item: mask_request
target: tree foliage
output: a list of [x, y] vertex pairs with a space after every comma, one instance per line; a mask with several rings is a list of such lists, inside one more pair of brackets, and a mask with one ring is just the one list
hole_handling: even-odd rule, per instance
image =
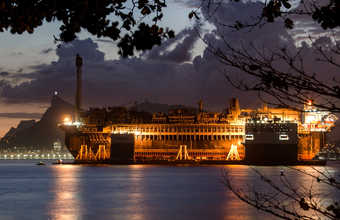
[[[218, 61], [227, 66], [234, 67], [253, 77], [236, 78], [232, 78], [227, 71], [220, 69], [220, 72], [237, 88], [244, 91], [257, 91], [261, 99], [261, 94], [265, 93], [275, 97], [277, 101], [268, 103], [278, 105], [289, 107], [291, 103], [302, 104], [308, 103], [308, 101], [313, 100], [315, 106], [327, 110], [334, 112], [340, 112], [340, 106], [335, 105], [340, 99], [340, 83], [339, 79], [336, 75], [332, 77], [331, 82], [326, 80], [323, 73], [311, 72], [305, 67], [309, 64], [303, 59], [303, 47], [296, 47], [293, 51], [281, 46], [276, 48], [276, 50], [269, 50], [264, 44], [262, 48], [257, 48], [253, 44], [247, 45], [241, 42], [240, 47], [235, 47], [235, 44], [226, 41], [223, 35], [220, 36], [224, 40], [225, 48], [222, 49], [206, 41], [202, 38], [206, 44], [208, 50], [214, 54]], [[293, 9], [288, 0], [270, 0], [262, 3], [262, 10], [258, 16], [249, 18], [250, 21], [236, 21], [235, 24], [219, 24], [223, 27], [227, 27], [236, 31], [241, 30], [248, 30], [248, 35], [256, 27], [260, 28], [279, 19], [283, 20], [284, 28], [290, 29], [294, 28], [294, 23], [301, 15], [304, 19], [308, 18], [318, 23], [324, 29], [334, 29], [340, 26], [340, 0], [326, 0], [321, 3], [314, 1], [308, 4], [301, 0], [299, 7]], [[340, 46], [336, 36], [330, 36], [333, 42], [327, 42], [325, 46], [321, 46], [315, 43], [310, 36], [311, 45], [318, 53], [319, 58], [315, 61], [334, 68], [340, 67], [340, 62], [338, 58], [340, 53]], [[208, 8], [213, 4], [218, 5], [214, 10], [208, 9], [209, 14], [208, 19], [211, 18], [223, 1], [216, 1], [209, 0]]]
[[[11, 34], [21, 34], [25, 32], [32, 34], [36, 28], [43, 25], [44, 22], [61, 21], [60, 36], [55, 37], [55, 41], [60, 43], [73, 41], [82, 30], [86, 30], [93, 35], [99, 37], [108, 37], [115, 41], [119, 40], [119, 54], [125, 57], [134, 55], [134, 50], [149, 50], [155, 45], [160, 45], [164, 38], [173, 38], [175, 33], [171, 30], [158, 27], [157, 22], [161, 20], [163, 16], [162, 10], [167, 6], [165, 0], [156, 0], [152, 1], [146, 0], [131, 1], [121, 0], [0, 0], [0, 31], [10, 30]], [[146, 16], [153, 16], [152, 25], [141, 22]], [[114, 21], [109, 20], [109, 16], [115, 17]], [[140, 19], [136, 20], [136, 14], [140, 15]]]
[[[284, 22], [284, 28], [292, 29], [294, 25], [294, 19], [290, 18], [290, 16], [298, 15], [311, 17], [313, 21], [320, 23], [321, 27], [326, 30], [328, 28], [332, 29], [336, 28], [340, 26], [340, 0], [313, 1], [310, 3], [305, 3], [305, 1], [300, 1], [301, 7], [303, 9], [292, 9], [292, 5], [290, 4], [290, 0], [269, 0], [267, 1], [261, 1], [262, 5], [262, 9], [256, 17], [251, 17], [250, 22], [246, 17], [244, 21], [236, 21], [235, 24], [220, 24], [223, 26], [238, 30], [249, 28], [251, 29], [257, 26], [261, 28], [263, 26], [267, 23], [272, 23], [281, 18]], [[204, 5], [206, 5], [208, 12], [208, 20], [212, 17], [224, 0], [205, 0], [202, 2], [208, 2]], [[204, 4], [202, 3], [198, 9], [194, 10], [189, 14], [189, 18], [195, 17], [199, 19], [198, 12]], [[239, 2], [239, 0], [230, 0], [232, 1]]]
[[311, 167], [312, 171], [305, 171], [307, 170], [294, 167], [288, 167], [291, 169], [308, 176], [313, 180], [309, 183], [301, 183], [299, 184], [293, 183], [283, 174], [278, 176], [279, 182], [275, 182], [265, 174], [260, 172], [256, 169], [252, 168], [259, 176], [263, 184], [274, 190], [275, 194], [263, 193], [257, 191], [254, 185], [248, 185], [248, 189], [241, 189], [233, 182], [233, 178], [231, 175], [231, 170], [227, 170], [223, 169], [223, 179], [219, 180], [240, 199], [244, 202], [251, 205], [259, 210], [266, 212], [283, 219], [340, 219], [340, 203], [335, 200], [328, 200], [332, 197], [332, 192], [327, 193], [318, 191], [316, 188], [315, 184], [321, 184], [317, 187], [323, 188], [326, 184], [336, 190], [340, 190], [340, 183], [337, 174], [332, 172], [325, 168], [324, 170], [318, 169]]
[[[303, 49], [299, 47], [296, 52], [292, 53], [284, 47], [277, 48], [277, 51], [270, 53], [264, 48], [258, 49], [251, 43], [251, 48], [255, 53], [250, 53], [248, 49], [242, 44], [241, 50], [226, 43], [226, 49], [222, 50], [206, 42], [208, 46], [208, 50], [213, 53], [218, 60], [225, 65], [235, 67], [254, 77], [250, 81], [248, 77], [235, 79], [228, 75], [228, 71], [219, 70], [234, 86], [243, 91], [252, 91], [259, 92], [259, 96], [262, 100], [261, 92], [273, 96], [278, 101], [270, 103], [288, 107], [291, 103], [304, 104], [311, 100], [316, 107], [334, 112], [340, 112], [340, 106], [335, 105], [340, 98], [340, 91], [339, 87], [340, 83], [338, 76], [332, 76], [331, 82], [323, 80], [323, 74], [314, 72], [310, 73], [305, 69], [305, 64], [301, 54]], [[331, 49], [331, 56], [323, 50], [325, 49], [314, 44], [313, 45], [321, 55], [318, 61], [322, 61], [328, 64], [336, 67], [340, 67], [340, 63], [332, 56], [340, 54], [340, 45], [336, 44], [333, 48], [329, 44], [327, 49]]]

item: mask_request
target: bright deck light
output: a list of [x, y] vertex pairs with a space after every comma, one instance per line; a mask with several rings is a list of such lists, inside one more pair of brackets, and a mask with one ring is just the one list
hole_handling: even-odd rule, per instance
[[71, 124], [72, 123], [72, 119], [71, 116], [67, 115], [64, 115], [62, 119], [65, 124]]

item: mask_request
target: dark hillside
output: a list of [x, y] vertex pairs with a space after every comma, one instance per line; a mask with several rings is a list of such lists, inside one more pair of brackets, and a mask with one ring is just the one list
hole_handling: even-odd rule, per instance
[[18, 132], [11, 137], [6, 137], [2, 139], [0, 143], [0, 147], [5, 148], [14, 146], [19, 147], [26, 146], [26, 148], [33, 147], [36, 149], [41, 149], [52, 150], [54, 141], [59, 140], [64, 144], [64, 132], [59, 129], [58, 124], [62, 122], [62, 117], [66, 114], [71, 115], [73, 118], [75, 109], [73, 105], [63, 100], [58, 96], [54, 95], [51, 102], [51, 107], [49, 107], [43, 115], [40, 121], [36, 122], [33, 126]]

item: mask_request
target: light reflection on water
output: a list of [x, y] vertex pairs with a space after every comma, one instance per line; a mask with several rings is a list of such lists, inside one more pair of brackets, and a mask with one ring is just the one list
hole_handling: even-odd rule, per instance
[[[0, 219], [142, 219], [256, 219], [263, 220], [275, 218], [244, 203], [237, 198], [219, 181], [222, 177], [221, 170], [222, 166], [163, 166], [149, 165], [95, 166], [53, 165], [47, 162], [47, 166], [35, 166], [35, 161], [18, 161], [14, 162], [0, 161]], [[235, 182], [239, 188], [246, 188], [247, 184], [254, 185], [258, 191], [271, 193], [275, 192], [260, 181], [259, 177], [250, 167], [238, 165], [236, 166], [226, 166], [225, 169], [230, 170]], [[294, 184], [304, 183], [310, 186], [311, 178], [284, 167], [285, 176]], [[261, 172], [266, 174], [276, 183], [280, 184], [280, 173], [281, 167], [263, 167], [259, 166], [254, 168]], [[314, 183], [313, 187], [319, 192], [325, 192], [334, 191], [333, 198], [340, 198], [340, 193], [329, 186]], [[332, 164], [328, 167], [332, 173], [339, 171], [340, 166]], [[308, 170], [312, 168], [301, 167]]]
[[81, 215], [79, 214], [84, 212], [82, 204], [82, 197], [80, 196], [83, 192], [82, 191], [81, 182], [77, 175], [77, 171], [80, 167], [68, 165], [55, 165], [50, 167], [50, 171], [54, 177], [54, 181], [51, 181], [50, 187], [50, 191], [53, 195], [51, 199], [47, 204], [47, 215], [52, 219], [81, 219]]

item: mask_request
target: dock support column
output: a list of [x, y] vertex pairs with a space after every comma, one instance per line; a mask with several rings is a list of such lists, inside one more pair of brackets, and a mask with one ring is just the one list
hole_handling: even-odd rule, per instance
[[178, 154], [176, 158], [176, 159], [180, 158], [178, 159], [182, 160], [182, 156], [183, 156], [182, 154], [184, 153], [184, 161], [185, 160], [189, 159], [189, 156], [187, 150], [187, 146], [185, 145], [180, 145], [180, 148]]
[[237, 145], [232, 144], [231, 148], [227, 157], [226, 160], [228, 160], [232, 158], [234, 158], [234, 160], [240, 160], [240, 159], [237, 149]]
[[81, 148], [76, 158], [76, 159], [83, 160], [87, 158], [87, 145], [81, 145]]
[[99, 145], [99, 148], [97, 152], [96, 157], [97, 159], [101, 159], [105, 160], [106, 158], [106, 156], [105, 145]]

